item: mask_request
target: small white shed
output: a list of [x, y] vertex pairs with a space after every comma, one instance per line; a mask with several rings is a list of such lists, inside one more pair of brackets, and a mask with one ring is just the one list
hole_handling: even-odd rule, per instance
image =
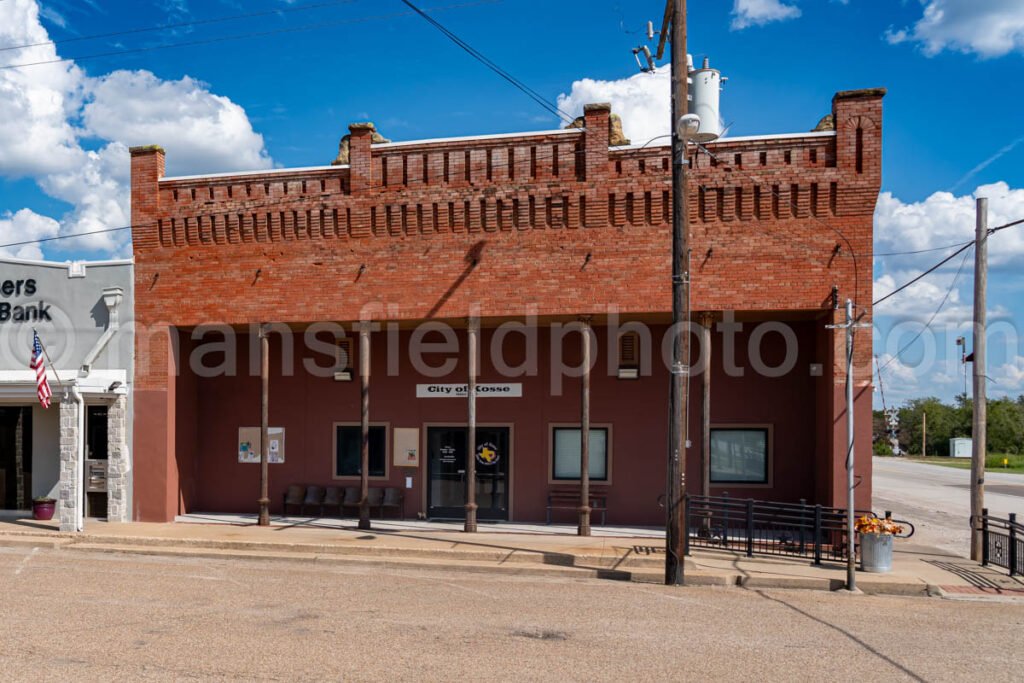
[[950, 441], [950, 456], [958, 458], [970, 458], [972, 455], [972, 438], [952, 438]]

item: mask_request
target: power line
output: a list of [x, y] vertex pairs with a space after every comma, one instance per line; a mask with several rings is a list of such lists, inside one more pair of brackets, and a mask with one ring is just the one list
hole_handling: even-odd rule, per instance
[[[944, 297], [937, 308], [923, 328], [917, 334], [883, 365], [878, 370], [879, 373], [890, 364], [897, 359], [928, 330], [948, 300], [956, 286], [970, 253], [968, 250], [964, 255], [958, 270]], [[973, 246], [973, 242], [968, 245], [967, 249]]]
[[[945, 250], [972, 244], [974, 240], [942, 246], [918, 250], [880, 253], [875, 253], [874, 256], [879, 257], [909, 255], [919, 254]], [[1024, 219], [1020, 219], [988, 230], [989, 235], [1007, 228], [1022, 224], [1024, 224]]]
[[[0, 66], [0, 70], [20, 68], [59, 63], [74, 62], [126, 54], [139, 53], [181, 47], [191, 47], [280, 34], [302, 32], [324, 28], [398, 18], [412, 15], [414, 12], [398, 12], [330, 22], [319, 22], [298, 27], [290, 27], [258, 32], [253, 32], [182, 42], [135, 48], [131, 48], [79, 56]], [[441, 11], [471, 7], [486, 4], [492, 4], [501, 0], [476, 0], [478, 1], [427, 8], [431, 11]]]
[[214, 24], [232, 21], [295, 12], [306, 11], [345, 4], [351, 4], [359, 0], [334, 0], [330, 2], [323, 2], [292, 7], [286, 7], [278, 9], [183, 22], [162, 24], [145, 27], [140, 27], [111, 32], [72, 37], [26, 44], [0, 47], [0, 52], [21, 49], [50, 45], [56, 45], [82, 41], [182, 28]]
[[903, 285], [877, 300], [873, 302], [872, 306], [876, 306], [887, 299], [904, 290], [936, 270], [940, 267], [954, 258], [961, 253], [973, 246], [974, 241], [972, 240], [942, 260]]
[[1017, 225], [1024, 224], [1024, 218], [1022, 218], [1003, 225], [992, 228], [988, 230], [988, 234], [991, 235], [994, 233]]
[[973, 243], [973, 239], [966, 242], [951, 244], [943, 246], [911, 251], [890, 252], [884, 253], [876, 253], [872, 255], [875, 257], [883, 257], [919, 254], [945, 250], [964, 246]]
[[573, 118], [548, 101], [540, 94], [518, 79], [513, 76], [456, 35], [444, 26], [408, 0], [402, 0], [402, 2], [458, 46], [525, 94], [546, 110], [571, 124]]
[[[871, 305], [875, 306], [910, 286], [936, 270], [962, 252], [974, 245], [975, 241], [971, 240], [961, 245], [959, 249], [948, 256], [944, 259], [905, 284], [876, 301]], [[1024, 224], [1024, 219], [1019, 219], [993, 228], [991, 228], [986, 232], [989, 237], [996, 232], [1019, 225]]]
[[108, 228], [77, 233], [73, 233], [44, 238], [3, 244], [0, 244], [0, 248], [5, 248], [29, 245], [59, 240], [120, 231], [125, 230], [129, 230], [133, 226], [120, 226], [122, 227]]

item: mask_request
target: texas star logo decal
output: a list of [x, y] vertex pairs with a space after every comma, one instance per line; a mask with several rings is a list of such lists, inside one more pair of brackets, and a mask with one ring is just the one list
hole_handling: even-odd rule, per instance
[[493, 465], [497, 463], [499, 459], [499, 455], [496, 446], [488, 441], [479, 445], [476, 451], [476, 458], [478, 462], [484, 465]]

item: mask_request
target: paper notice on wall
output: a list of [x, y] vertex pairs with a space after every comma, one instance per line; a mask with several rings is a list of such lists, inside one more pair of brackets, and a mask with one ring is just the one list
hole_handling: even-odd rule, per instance
[[[262, 452], [261, 429], [257, 427], [240, 427], [238, 442], [238, 463], [257, 464], [261, 462]], [[285, 462], [284, 438], [285, 434], [284, 428], [279, 428], [270, 427], [268, 431], [269, 440], [268, 455], [268, 463], [273, 464], [280, 464]]]

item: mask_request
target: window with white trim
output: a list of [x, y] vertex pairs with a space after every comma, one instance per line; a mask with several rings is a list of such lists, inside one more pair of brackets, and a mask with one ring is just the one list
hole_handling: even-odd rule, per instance
[[[577, 427], [553, 427], [552, 480], [579, 480], [581, 473], [581, 429]], [[601, 427], [591, 427], [589, 433], [589, 476], [591, 481], [608, 481], [608, 429]]]

